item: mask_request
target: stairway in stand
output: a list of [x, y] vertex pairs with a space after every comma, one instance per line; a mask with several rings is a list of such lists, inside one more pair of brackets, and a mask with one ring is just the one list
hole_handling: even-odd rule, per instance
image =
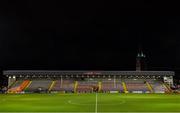
[[150, 92], [153, 93], [153, 89], [151, 85], [150, 86], [149, 82], [146, 81], [146, 84]]
[[166, 93], [171, 93], [172, 91], [173, 90], [169, 87], [171, 86], [169, 86], [165, 83], [162, 83], [162, 84], [166, 90], [168, 92]]
[[22, 91], [27, 87], [30, 82], [29, 80], [27, 80], [23, 81], [23, 82], [17, 90], [17, 92], [21, 92]]
[[128, 93], [127, 87], [125, 83], [126, 82], [122, 82], [122, 85], [124, 89], [124, 93]]
[[51, 91], [56, 83], [58, 81], [52, 81], [52, 82], [48, 90], [49, 91]]
[[20, 93], [21, 92], [29, 85], [30, 81], [28, 80], [26, 80], [22, 82], [21, 85], [15, 88], [9, 90], [10, 93]]

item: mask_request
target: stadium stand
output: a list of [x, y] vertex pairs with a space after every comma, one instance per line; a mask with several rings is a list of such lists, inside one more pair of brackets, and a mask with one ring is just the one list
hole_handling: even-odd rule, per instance
[[14, 82], [9, 88], [10, 89], [18, 87], [22, 84], [23, 80], [18, 80]]
[[52, 91], [60, 91], [61, 85], [61, 84], [60, 80], [56, 80], [54, 85], [51, 90]]
[[51, 84], [52, 80], [48, 80], [44, 79], [43, 81], [43, 79], [39, 80], [38, 79], [36, 80], [32, 80], [31, 85], [30, 83], [29, 87], [26, 88], [26, 92], [36, 92], [40, 91], [47, 92]]
[[111, 92], [134, 93], [163, 93], [170, 92], [170, 85], [173, 85], [173, 80], [174, 72], [168, 71], [98, 71], [94, 72], [82, 71], [31, 71], [33, 70], [28, 71], [28, 70], [24, 71], [18, 70], [13, 71], [9, 70], [11, 71], [4, 71], [3, 75], [8, 76], [9, 86], [10, 86], [8, 92], [23, 92], [21, 91], [30, 92], [77, 92], [81, 93], [102, 92], [108, 92], [113, 93]]
[[9, 88], [8, 92], [12, 93], [15, 92], [17, 92], [15, 93], [21, 92], [26, 88], [30, 81], [28, 80], [23, 80], [25, 81], [20, 80], [19, 81], [15, 81], [14, 85], [13, 83], [11, 87], [12, 88]]
[[78, 81], [77, 92], [83, 92], [84, 93], [88, 92], [89, 93], [94, 91], [98, 86], [98, 82], [96, 81], [85, 81], [87, 80], [84, 81], [80, 80], [82, 81]]
[[61, 91], [69, 92], [73, 92], [74, 88], [75, 81], [73, 80], [66, 79], [62, 81], [62, 86], [60, 88]]
[[165, 87], [163, 85], [162, 81], [160, 80], [149, 79], [147, 80], [150, 85], [151, 85], [154, 92], [155, 93], [164, 93], [168, 91], [169, 90]]
[[16, 81], [10, 85], [9, 89], [8, 87], [8, 92], [11, 93], [12, 92], [16, 92], [16, 90], [19, 86], [20, 88], [21, 83], [22, 85], [23, 80], [18, 80]]
[[61, 81], [60, 80], [56, 80], [53, 87], [52, 87], [51, 91], [60, 91], [61, 85]]
[[71, 80], [66, 78], [66, 79], [59, 80], [59, 79], [55, 81], [55, 82], [51, 90], [52, 91], [59, 91], [72, 92], [74, 91], [74, 88], [75, 80]]
[[134, 92], [138, 93], [139, 92], [140, 93], [145, 92], [149, 92], [149, 90], [146, 84], [146, 81], [142, 79], [126, 79], [123, 81], [125, 81], [127, 88], [128, 91], [133, 93]]
[[119, 91], [120, 92], [121, 90], [121, 93], [123, 89], [121, 84], [122, 84], [120, 80], [113, 81], [115, 80], [108, 78], [110, 79], [104, 80], [102, 80], [102, 92], [106, 92], [115, 91]]

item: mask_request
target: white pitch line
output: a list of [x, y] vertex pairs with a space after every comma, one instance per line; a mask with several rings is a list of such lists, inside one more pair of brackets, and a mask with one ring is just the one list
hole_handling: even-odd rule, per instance
[[95, 113], [97, 113], [97, 92], [96, 94], [96, 100], [95, 109]]
[[[0, 113], [95, 113], [93, 112], [1, 112], [0, 110]], [[101, 113], [180, 113], [180, 112], [98, 112]]]

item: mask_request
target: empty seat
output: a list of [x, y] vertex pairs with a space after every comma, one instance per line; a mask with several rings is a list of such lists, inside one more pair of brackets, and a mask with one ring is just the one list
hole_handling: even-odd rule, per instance
[[117, 80], [116, 81], [112, 80], [103, 80], [102, 83], [102, 91], [122, 91], [122, 88], [121, 81]]
[[144, 92], [149, 91], [149, 90], [146, 84], [145, 80], [141, 79], [134, 79], [136, 80], [132, 79], [127, 79], [125, 80], [124, 80], [126, 84], [127, 88], [127, 90], [131, 92], [132, 91], [140, 91]]
[[47, 91], [49, 88], [52, 82], [52, 80], [32, 80], [31, 84], [29, 86], [26, 90], [26, 91], [30, 91], [31, 92], [39, 90], [40, 91]]

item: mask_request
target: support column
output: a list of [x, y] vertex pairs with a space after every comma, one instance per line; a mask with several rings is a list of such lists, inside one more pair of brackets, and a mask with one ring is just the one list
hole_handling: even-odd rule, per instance
[[114, 88], [116, 88], [116, 76], [114, 74]]
[[98, 92], [101, 92], [102, 86], [102, 82], [98, 82]]
[[63, 83], [63, 79], [61, 74], [61, 84], [60, 88], [62, 88]]

